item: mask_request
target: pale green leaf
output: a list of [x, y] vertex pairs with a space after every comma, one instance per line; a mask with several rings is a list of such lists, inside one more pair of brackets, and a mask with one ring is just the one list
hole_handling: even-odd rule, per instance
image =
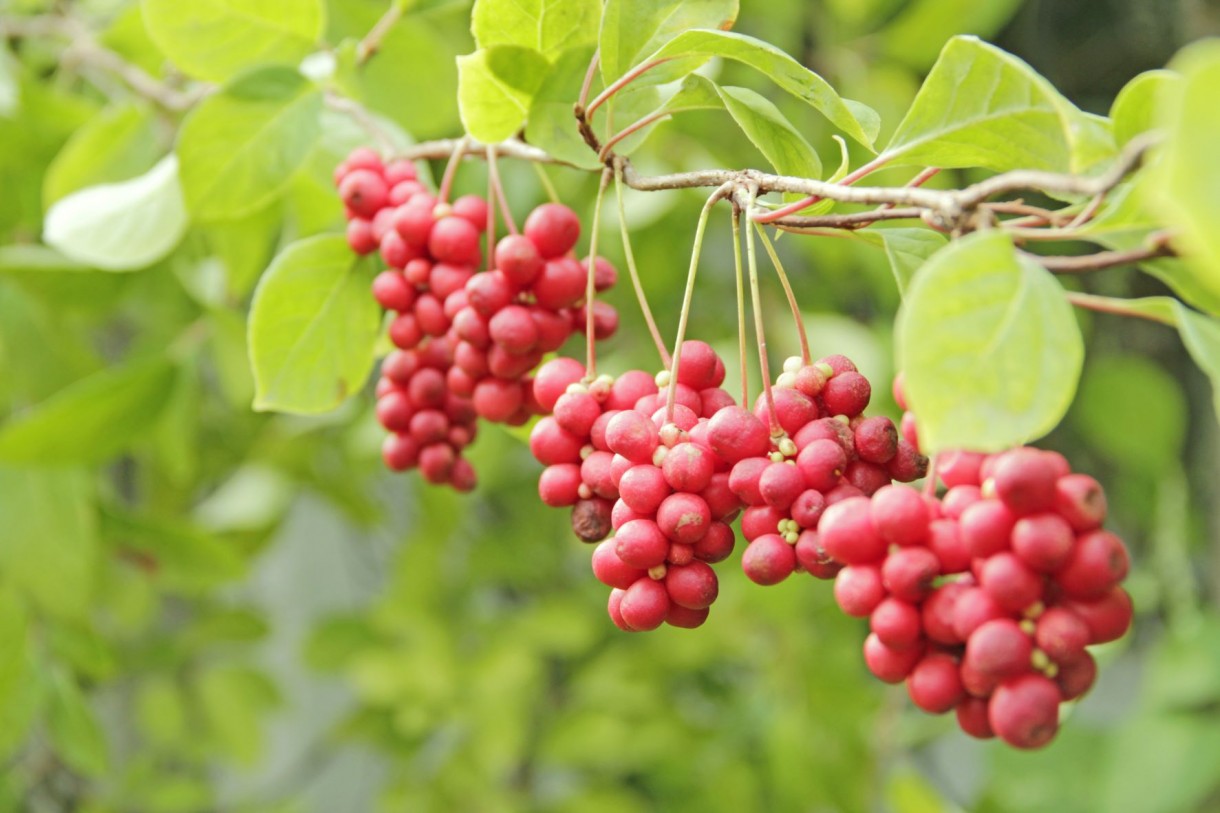
[[0, 466], [0, 515], [5, 518], [5, 531], [0, 536], [0, 568], [9, 583], [21, 590], [44, 611], [62, 618], [82, 618], [90, 607], [97, 550], [92, 489], [85, 471], [70, 469], [16, 468]]
[[74, 679], [58, 668], [49, 674], [48, 684], [47, 727], [51, 740], [57, 751], [70, 766], [88, 775], [101, 776], [107, 771], [108, 751], [102, 728], [96, 714]]
[[195, 526], [178, 520], [150, 518], [107, 511], [102, 514], [101, 533], [108, 542], [147, 557], [149, 561], [155, 562], [155, 580], [160, 589], [191, 594], [203, 593], [221, 583], [240, 577], [245, 571], [242, 552], [233, 542]]
[[275, 259], [256, 287], [249, 322], [249, 349], [256, 387], [254, 409], [312, 414], [327, 411], [339, 405], [361, 387], [373, 366], [374, 350], [381, 323], [381, 310], [368, 291], [372, 276], [368, 262], [355, 257], [342, 236], [320, 236], [293, 243]]
[[[588, 46], [577, 46], [562, 53], [544, 76], [533, 96], [526, 127], [526, 137], [528, 142], [542, 149], [555, 158], [585, 169], [596, 169], [601, 166], [594, 152], [581, 137], [572, 109], [583, 80], [583, 74], [595, 49]], [[593, 123], [596, 128], [603, 121], [601, 116], [595, 118]]]
[[1060, 171], [1081, 171], [1093, 167], [1115, 150], [1107, 130], [1099, 118], [1085, 115], [1026, 63], [999, 48], [970, 37], [955, 37], [946, 45], [905, 116], [878, 161], [892, 165], [905, 164], [951, 168], [979, 167], [1000, 171], [1018, 168]]
[[473, 10], [471, 28], [478, 47], [487, 48], [496, 45], [516, 45], [536, 50], [549, 60], [555, 59], [561, 51], [574, 46], [597, 42], [601, 10], [601, 0], [476, 0]]
[[[691, 29], [731, 29], [738, 15], [738, 0], [607, 0], [602, 16], [599, 57], [603, 80], [608, 85], [674, 38]], [[694, 60], [685, 60], [677, 72], [667, 67], [655, 68], [642, 76], [640, 80], [661, 83], [676, 80], [706, 61], [711, 55], [696, 54]]]
[[45, 242], [75, 260], [104, 270], [125, 271], [143, 268], [167, 255], [179, 242], [188, 224], [180, 186], [178, 159], [171, 153], [145, 174], [127, 181], [90, 187], [71, 194], [52, 205], [45, 219], [43, 238]]
[[1149, 168], [1152, 175], [1148, 191], [1164, 224], [1175, 230], [1174, 244], [1201, 286], [1212, 292], [1220, 292], [1220, 152], [1216, 147], [1216, 135], [1220, 130], [1220, 106], [1215, 102], [1220, 96], [1220, 41], [1207, 40], [1186, 48], [1171, 64], [1182, 73], [1182, 81], [1166, 87], [1158, 122], [1167, 129], [1166, 142], [1158, 161]]
[[271, 68], [244, 76], [200, 104], [187, 118], [180, 131], [176, 150], [181, 164], [182, 187], [189, 212], [198, 220], [234, 219], [261, 209], [283, 191], [320, 136], [321, 93], [298, 73], [285, 68]]
[[247, 67], [271, 63], [294, 64], [315, 48], [324, 28], [324, 8], [322, 0], [192, 0], [186, 3], [175, 0], [141, 0], [145, 24], [151, 37], [164, 54], [188, 75], [212, 81], [225, 81]]
[[48, 168], [43, 183], [43, 205], [47, 206], [73, 192], [89, 186], [116, 182], [142, 174], [152, 167], [159, 151], [154, 117], [149, 109], [134, 104], [107, 109], [74, 132]]
[[750, 140], [779, 174], [808, 178], [820, 178], [822, 173], [821, 161], [814, 150], [776, 106], [760, 94], [746, 88], [723, 86], [717, 88], [725, 108]]
[[1157, 107], [1159, 100], [1176, 88], [1181, 81], [1181, 75], [1169, 70], [1151, 70], [1139, 74], [1125, 85], [1115, 99], [1110, 111], [1116, 143], [1121, 147], [1135, 136], [1153, 129], [1157, 126]]
[[1176, 311], [1179, 331], [1184, 344], [1197, 365], [1208, 377], [1212, 383], [1214, 404], [1218, 418], [1220, 418], [1220, 321], [1195, 312], [1175, 302], [1174, 306]]
[[0, 462], [42, 465], [56, 465], [99, 462], [114, 456], [145, 434], [161, 413], [170, 398], [175, 377], [174, 366], [162, 357], [151, 360], [114, 366], [80, 380], [42, 402], [16, 415], [0, 427]]
[[954, 34], [971, 34], [986, 38], [996, 33], [1012, 17], [1022, 4], [1022, 0], [920, 0], [902, 3], [902, 10], [875, 37], [883, 53], [889, 58], [906, 64], [922, 72], [935, 61], [942, 44]]
[[525, 121], [535, 93], [541, 85], [550, 67], [546, 59], [538, 51], [518, 46], [501, 45], [483, 49], [457, 58], [459, 110], [464, 128], [474, 138], [487, 142], [501, 141], [518, 131]]
[[852, 237], [883, 248], [890, 263], [900, 293], [905, 295], [911, 280], [924, 263], [934, 254], [946, 245], [947, 239], [943, 234], [924, 228], [870, 228], [848, 232]]
[[1009, 238], [999, 232], [979, 232], [953, 243], [933, 256], [914, 278], [908, 290], [896, 336], [896, 353], [905, 376], [908, 400], [917, 417], [922, 448], [928, 453], [957, 448], [996, 451], [1037, 439], [1055, 427], [1066, 412], [1075, 392], [1083, 360], [1083, 344], [1076, 320], [1055, 277], [1033, 261], [1017, 255]]
[[822, 78], [776, 47], [755, 38], [731, 32], [711, 30], [692, 30], [678, 35], [647, 57], [647, 61], [652, 62], [699, 57], [703, 58], [720, 57], [743, 63], [761, 72], [782, 89], [815, 108], [851, 138], [870, 148], [879, 130], [880, 121], [875, 111], [857, 102], [844, 99]]
[[23, 274], [45, 272], [59, 273], [68, 272], [80, 272], [92, 270], [91, 266], [78, 262], [51, 248], [36, 244], [0, 245], [0, 273], [10, 273]]

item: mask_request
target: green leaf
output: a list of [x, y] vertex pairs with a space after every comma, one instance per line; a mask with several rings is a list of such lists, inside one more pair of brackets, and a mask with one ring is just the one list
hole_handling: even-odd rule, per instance
[[284, 68], [270, 68], [243, 76], [199, 105], [186, 119], [178, 136], [177, 152], [181, 165], [182, 186], [189, 212], [198, 220], [234, 219], [261, 209], [280, 194], [309, 153], [320, 135], [321, 93], [297, 72]]
[[162, 589], [192, 594], [204, 592], [220, 583], [240, 577], [245, 571], [243, 554], [232, 542], [182, 521], [134, 515], [108, 510], [102, 513], [101, 531], [105, 540], [112, 546], [138, 553], [155, 565], [155, 579]]
[[26, 273], [52, 272], [56, 273], [89, 271], [92, 267], [71, 259], [60, 252], [45, 246], [33, 244], [0, 246], [0, 274], [7, 273], [28, 274]]
[[198, 690], [200, 707], [213, 734], [225, 750], [241, 763], [248, 765], [256, 763], [262, 754], [262, 737], [259, 725], [259, 718], [280, 703], [279, 691], [263, 673], [244, 667], [223, 667], [209, 670], [199, 679]]
[[1184, 49], [1171, 64], [1182, 72], [1181, 83], [1167, 86], [1163, 105], [1160, 109], [1159, 123], [1167, 129], [1166, 142], [1158, 161], [1148, 169], [1152, 174], [1149, 191], [1157, 205], [1155, 209], [1165, 224], [1175, 230], [1175, 246], [1202, 286], [1211, 291], [1220, 292], [1220, 153], [1216, 148], [1215, 134], [1220, 131], [1220, 107], [1214, 101], [1220, 97], [1220, 41], [1207, 40]]
[[[573, 114], [573, 105], [578, 96], [584, 73], [594, 49], [587, 46], [578, 46], [563, 52], [549, 69], [534, 93], [528, 116], [526, 135], [528, 142], [542, 149], [555, 158], [585, 169], [598, 169], [601, 165], [595, 154], [584, 141], [579, 132], [577, 122]], [[604, 119], [599, 117], [594, 120], [594, 127]]]
[[472, 14], [471, 30], [480, 49], [498, 45], [516, 45], [536, 50], [550, 61], [566, 48], [597, 42], [602, 3], [597, 0], [476, 0]]
[[874, 36], [885, 56], [903, 63], [922, 72], [935, 61], [942, 44], [953, 35], [966, 34], [988, 37], [998, 32], [1022, 5], [1022, 0], [990, 0], [986, 3], [975, 0], [916, 0], [904, 4], [897, 16]]
[[979, 167], [1000, 171], [1018, 168], [1079, 172], [1091, 167], [1114, 150], [1102, 122], [1081, 112], [1026, 63], [996, 47], [971, 37], [954, 37], [946, 45], [878, 162], [950, 168]]
[[21, 93], [19, 78], [19, 66], [6, 45], [0, 47], [0, 117], [13, 119], [20, 110]]
[[113, 456], [144, 435], [159, 416], [169, 399], [175, 377], [174, 366], [162, 357], [151, 360], [112, 367], [84, 378], [11, 419], [0, 428], [0, 462], [42, 465], [56, 465], [100, 462]]
[[883, 248], [890, 263], [899, 292], [905, 296], [911, 280], [927, 260], [946, 245], [947, 239], [943, 234], [924, 228], [871, 228], [848, 232], [852, 237]]
[[[738, 14], [738, 0], [607, 0], [601, 22], [599, 58], [603, 80], [607, 86], [674, 38], [691, 29], [731, 29]], [[676, 73], [666, 68], [656, 68], [641, 77], [641, 81], [662, 83], [675, 80], [696, 68], [711, 56], [698, 54], [694, 60], [686, 60]]]
[[1137, 135], [1153, 129], [1157, 126], [1157, 106], [1160, 99], [1176, 90], [1182, 78], [1178, 73], [1168, 70], [1151, 70], [1139, 74], [1125, 85], [1115, 99], [1110, 111], [1116, 143], [1121, 147]]
[[703, 58], [720, 57], [740, 62], [758, 70], [784, 90], [816, 109], [851, 138], [871, 149], [879, 129], [880, 121], [875, 111], [860, 103], [844, 99], [822, 78], [776, 47], [755, 38], [730, 32], [709, 30], [692, 30], [678, 35], [648, 57], [647, 62], [664, 61], [695, 56]]
[[1187, 406], [1185, 396], [1177, 380], [1162, 367], [1146, 359], [1135, 356], [1104, 356], [1093, 361], [1086, 367], [1070, 417], [1077, 429], [1100, 454], [1133, 470], [1142, 470], [1154, 477], [1179, 466], [1187, 421]]
[[75, 191], [93, 185], [116, 182], [142, 174], [151, 168], [159, 149], [154, 117], [149, 109], [134, 103], [107, 109], [76, 131], [60, 151], [49, 167], [43, 183], [43, 204], [47, 206]]
[[29, 619], [27, 610], [20, 597], [16, 592], [6, 587], [0, 587], [0, 641], [4, 641], [4, 646], [0, 648], [0, 706], [6, 706], [9, 699], [19, 691], [20, 684], [26, 673], [27, 662], [31, 651], [29, 636]]
[[108, 749], [99, 720], [75, 681], [63, 671], [56, 669], [49, 674], [48, 685], [47, 727], [52, 743], [61, 757], [72, 767], [90, 776], [100, 776], [105, 774], [108, 762]]
[[810, 178], [820, 178], [822, 173], [821, 161], [815, 151], [774, 104], [759, 94], [746, 88], [724, 86], [716, 88], [724, 106], [742, 130], [779, 174]]
[[928, 453], [957, 448], [996, 451], [1036, 439], [1055, 427], [1072, 402], [1083, 359], [1083, 342], [1074, 316], [1055, 277], [1031, 260], [1016, 255], [1009, 237], [997, 232], [979, 232], [951, 244], [931, 258], [910, 284], [896, 335], [896, 353], [905, 376], [908, 399], [917, 416], [921, 443]]
[[1220, 321], [1197, 313], [1174, 301], [1180, 335], [1188, 351], [1198, 366], [1208, 377], [1212, 383], [1214, 404], [1218, 418], [1220, 418]]
[[184, 3], [173, 0], [141, 0], [145, 24], [151, 37], [164, 54], [188, 75], [211, 81], [225, 81], [247, 67], [272, 63], [295, 64], [314, 49], [324, 29], [324, 8], [322, 0], [194, 0]]
[[368, 262], [354, 256], [342, 236], [320, 236], [293, 243], [275, 259], [255, 290], [249, 322], [249, 350], [256, 386], [254, 409], [312, 414], [327, 411], [342, 403], [362, 386], [374, 362], [374, 350], [381, 323], [381, 310], [368, 292], [371, 279]]
[[142, 268], [166, 256], [178, 243], [185, 231], [187, 222], [179, 180], [178, 159], [169, 154], [145, 174], [127, 181], [90, 187], [71, 194], [52, 205], [46, 216], [43, 235], [45, 242], [77, 261], [110, 271], [126, 271]]
[[459, 109], [464, 129], [475, 138], [487, 142], [501, 141], [515, 133], [525, 121], [535, 93], [541, 85], [550, 67], [545, 57], [535, 50], [518, 46], [501, 45], [481, 49], [471, 54], [457, 57]]

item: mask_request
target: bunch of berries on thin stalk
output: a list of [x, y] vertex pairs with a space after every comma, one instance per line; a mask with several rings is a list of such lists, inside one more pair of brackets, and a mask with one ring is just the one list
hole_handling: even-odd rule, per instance
[[924, 476], [928, 461], [907, 441], [901, 437], [889, 417], [862, 415], [871, 398], [871, 384], [845, 355], [831, 355], [809, 364], [798, 358], [789, 359], [773, 387], [756, 401], [753, 412], [741, 407], [726, 408], [711, 420], [708, 437], [713, 449], [732, 464], [730, 488], [746, 506], [741, 529], [748, 543], [741, 562], [747, 577], [760, 585], [778, 584], [799, 568], [820, 579], [833, 578], [841, 565], [826, 556], [815, 530], [825, 509], [848, 498], [869, 496], [892, 481], [909, 482]]
[[1081, 697], [1095, 681], [1097, 666], [1087, 647], [1121, 638], [1131, 623], [1132, 605], [1121, 584], [1128, 571], [1128, 555], [1120, 538], [1102, 528], [1107, 506], [1101, 486], [1090, 476], [1073, 472], [1060, 454], [1022, 446], [992, 456], [962, 451], [940, 455], [936, 473], [948, 490], [940, 500], [907, 487], [887, 486], [871, 496], [848, 499], [826, 510], [817, 529], [821, 548], [842, 567], [835, 581], [835, 599], [846, 614], [869, 619], [870, 633], [863, 646], [866, 665], [878, 678], [891, 683], [905, 682], [914, 704], [931, 713], [955, 711], [962, 730], [978, 738], [997, 736], [1017, 748], [1036, 748], [1048, 744], [1057, 732], [1060, 703]]
[[728, 462], [712, 451], [707, 442], [708, 419], [735, 402], [720, 386], [725, 376], [724, 364], [710, 346], [697, 340], [682, 343], [675, 381], [667, 370], [654, 376], [640, 370], [586, 381], [582, 364], [559, 358], [543, 366], [535, 381], [535, 396], [542, 405], [553, 404], [553, 416], [541, 419], [530, 436], [531, 451], [547, 466], [539, 480], [539, 495], [548, 506], [573, 506], [573, 529], [585, 542], [598, 542], [591, 561], [595, 576], [611, 589], [607, 609], [614, 624], [627, 631], [649, 631], [663, 624], [691, 628], [703, 624], [720, 586], [711, 565], [729, 557], [735, 544], [731, 524], [741, 506], [728, 487]]
[[[379, 422], [390, 432], [383, 445], [383, 460], [395, 472], [419, 467], [426, 480], [469, 491], [476, 484], [475, 472], [460, 453], [477, 435], [477, 418], [518, 425], [543, 412], [533, 399], [530, 374], [546, 353], [560, 348], [574, 331], [584, 331], [588, 324], [585, 298], [589, 264], [570, 255], [580, 235], [580, 221], [570, 209], [558, 204], [539, 205], [526, 220], [524, 234], [511, 233], [496, 243], [488, 270], [479, 270], [484, 259], [481, 246], [492, 219], [486, 200], [469, 194], [449, 203], [429, 191], [418, 179], [414, 165], [405, 161], [384, 162], [372, 150], [358, 149], [336, 168], [335, 179], [348, 219], [348, 243], [360, 255], [377, 251], [387, 267], [373, 282], [373, 297], [392, 315], [387, 334], [397, 349], [386, 357], [377, 389]], [[617, 329], [618, 317], [611, 305], [595, 301], [592, 322], [596, 339], [608, 338]], [[618, 272], [601, 257], [593, 266], [595, 290], [604, 291], [614, 284]]]

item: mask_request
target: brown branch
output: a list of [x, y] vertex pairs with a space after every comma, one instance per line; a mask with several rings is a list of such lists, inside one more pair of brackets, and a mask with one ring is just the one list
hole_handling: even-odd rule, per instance
[[879, 221], [914, 219], [921, 219], [924, 210], [915, 207], [895, 208], [882, 208], [863, 212], [814, 216], [792, 216], [780, 219], [769, 224], [788, 231], [796, 231], [807, 228], [835, 228], [851, 230], [862, 228]]
[[393, 27], [399, 22], [405, 11], [406, 4], [397, 0], [391, 0], [391, 5], [356, 46], [356, 64], [361, 67], [370, 60], [379, 51], [383, 41]]
[[1167, 236], [1156, 235], [1147, 246], [1126, 250], [1104, 251], [1091, 254], [1074, 256], [1043, 256], [1025, 252], [1020, 252], [1054, 273], [1084, 273], [1124, 265], [1132, 264], [1161, 257], [1175, 256], [1174, 250], [1168, 245]]

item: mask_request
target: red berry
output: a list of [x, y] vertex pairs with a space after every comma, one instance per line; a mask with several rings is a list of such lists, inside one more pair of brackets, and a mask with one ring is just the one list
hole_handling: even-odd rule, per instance
[[581, 467], [573, 463], [567, 463], [547, 466], [539, 477], [538, 488], [539, 496], [544, 504], [553, 507], [561, 507], [574, 505], [579, 499], [578, 489], [582, 482], [581, 473]]
[[649, 578], [641, 578], [631, 585], [623, 595], [619, 608], [622, 619], [632, 630], [645, 631], [655, 629], [663, 623], [668, 613], [670, 605], [668, 594], [662, 584]]
[[778, 523], [785, 518], [784, 513], [770, 506], [763, 505], [749, 507], [742, 513], [741, 526], [742, 533], [746, 540], [751, 542], [764, 535], [777, 533]]
[[613, 623], [621, 630], [627, 632], [633, 632], [634, 630], [626, 624], [621, 615], [621, 601], [627, 590], [616, 588], [611, 591], [608, 598], [607, 609], [608, 613]]
[[832, 440], [826, 439], [815, 439], [800, 449], [797, 459], [797, 466], [800, 470], [808, 487], [825, 493], [838, 485], [847, 467], [847, 456], [843, 448]]
[[966, 734], [979, 739], [987, 739], [995, 736], [988, 718], [988, 700], [977, 697], [965, 697], [956, 708], [956, 715], [959, 726]]
[[360, 217], [371, 218], [388, 203], [388, 188], [385, 181], [379, 172], [371, 169], [354, 169], [343, 178], [339, 185], [339, 194], [346, 207]]
[[408, 430], [414, 410], [407, 395], [397, 390], [392, 390], [378, 400], [376, 407], [376, 412], [379, 423], [389, 431], [398, 432], [404, 432]]
[[940, 653], [931, 653], [926, 655], [916, 664], [907, 680], [908, 693], [915, 705], [927, 712], [935, 714], [945, 713], [957, 706], [966, 696], [959, 674], [957, 662], [953, 657]]
[[788, 463], [772, 462], [763, 470], [759, 479], [759, 493], [767, 504], [779, 509], [787, 509], [805, 489], [804, 478], [797, 467]]
[[1126, 549], [1121, 540], [1111, 533], [1101, 529], [1084, 534], [1078, 538], [1063, 568], [1053, 575], [1055, 582], [1068, 596], [1078, 599], [1094, 599], [1102, 596], [1126, 577], [1129, 567], [1129, 561]]
[[543, 409], [549, 412], [553, 410], [556, 403], [570, 384], [580, 381], [585, 375], [585, 366], [575, 359], [558, 357], [541, 366], [535, 375], [533, 387], [534, 396]]
[[980, 486], [965, 484], [951, 487], [942, 499], [941, 510], [944, 516], [953, 519], [959, 519], [966, 508], [982, 499]]
[[923, 656], [924, 650], [922, 646], [914, 646], [903, 649], [895, 649], [884, 644], [876, 634], [870, 634], [865, 640], [863, 647], [864, 659], [867, 667], [872, 674], [884, 682], [894, 684], [901, 682], [908, 676]]
[[450, 216], [441, 218], [434, 223], [428, 238], [428, 252], [436, 261], [458, 265], [476, 265], [479, 259], [480, 249], [479, 229], [462, 217]]
[[455, 216], [466, 220], [480, 232], [485, 231], [488, 223], [488, 202], [480, 196], [471, 194], [462, 196], [452, 203], [452, 212]]
[[1031, 749], [1042, 747], [1051, 741], [1057, 732], [1058, 724], [1058, 711], [1061, 695], [1055, 683], [1041, 675], [1027, 674], [1007, 681], [998, 687], [989, 704], [989, 721], [994, 732], [1008, 744], [1018, 748]]
[[971, 557], [959, 532], [959, 524], [950, 519], [938, 519], [930, 523], [928, 546], [936, 555], [941, 564], [943, 574], [959, 573], [968, 570], [971, 564]]
[[655, 395], [658, 390], [654, 377], [640, 370], [630, 370], [617, 377], [611, 387], [603, 407], [608, 410], [618, 410], [631, 409], [641, 397], [651, 394]]
[[714, 602], [718, 594], [718, 580], [712, 568], [702, 561], [694, 561], [686, 565], [668, 567], [664, 581], [671, 600], [680, 606], [696, 610], [705, 609]]
[[661, 467], [667, 483], [676, 491], [691, 492], [701, 492], [710, 484], [714, 471], [715, 465], [712, 454], [704, 447], [688, 441], [674, 446], [667, 453]]
[[637, 463], [647, 463], [651, 461], [654, 453], [660, 442], [659, 430], [655, 423], [646, 416], [632, 410], [625, 410], [620, 412], [611, 420], [606, 429], [606, 441], [611, 450]]
[[[596, 292], [603, 292], [613, 287], [617, 281], [618, 273], [613, 264], [603, 256], [597, 256], [594, 268], [594, 284]], [[589, 261], [588, 256], [580, 261], [587, 274]]]
[[904, 546], [918, 545], [928, 539], [931, 516], [927, 505], [918, 491], [908, 486], [886, 485], [874, 493], [870, 502], [870, 518], [878, 534], [889, 544]]
[[456, 462], [456, 454], [450, 445], [442, 442], [429, 445], [421, 449], [419, 456], [419, 468], [421, 473], [428, 482], [435, 484], [443, 484], [450, 481]]
[[551, 258], [564, 255], [574, 247], [580, 235], [580, 222], [575, 213], [568, 207], [555, 203], [548, 203], [539, 206], [532, 211], [524, 223], [523, 233], [535, 246], [543, 258]]
[[943, 452], [938, 458], [937, 467], [937, 474], [947, 487], [951, 488], [962, 485], [981, 485], [981, 479], [980, 472], [985, 456], [979, 453], [964, 451]]
[[1009, 549], [1011, 534], [1017, 518], [1015, 514], [1002, 502], [988, 499], [976, 503], [966, 508], [961, 515], [960, 520], [961, 537], [972, 557], [985, 558]]
[[886, 544], [871, 522], [869, 500], [864, 497], [853, 497], [829, 506], [823, 514], [819, 526], [822, 543], [826, 550], [835, 560], [845, 564], [865, 564], [879, 561], [886, 554]]
[[619, 484], [620, 498], [633, 510], [643, 514], [654, 514], [669, 494], [670, 490], [660, 469], [650, 464], [641, 464], [632, 467], [621, 478]]
[[1097, 644], [1116, 640], [1124, 635], [1130, 626], [1133, 614], [1133, 609], [1130, 597], [1121, 587], [1115, 587], [1100, 598], [1089, 601], [1065, 601], [1063, 606], [1079, 615], [1085, 621], [1090, 633], [1090, 644]]
[[1043, 578], [1012, 553], [1002, 552], [987, 559], [979, 572], [979, 581], [984, 590], [1002, 607], [1010, 612], [1021, 612], [1040, 599], [1043, 594]]
[[1034, 637], [1037, 647], [1043, 651], [1054, 661], [1062, 662], [1074, 659], [1080, 656], [1090, 642], [1090, 631], [1088, 625], [1082, 617], [1068, 608], [1056, 606], [1045, 610], [1037, 619]]
[[1055, 682], [1059, 688], [1064, 701], [1073, 700], [1083, 696], [1092, 686], [1096, 678], [1097, 670], [1096, 662], [1090, 653], [1083, 650], [1077, 657], [1060, 663]]
[[[784, 387], [778, 387], [771, 390], [777, 419], [781, 428], [790, 436], [794, 436], [806, 425], [819, 417], [818, 407], [814, 401], [797, 390]], [[763, 423], [769, 425], [770, 413], [764, 393], [755, 401], [754, 414]]]
[[1075, 536], [1069, 523], [1054, 512], [1026, 516], [1017, 521], [1010, 536], [1013, 553], [1032, 569], [1046, 573], [1054, 572], [1062, 566], [1072, 552]]
[[705, 534], [712, 520], [707, 504], [697, 494], [683, 493], [674, 493], [664, 498], [657, 509], [657, 524], [666, 537], [675, 542], [682, 544], [694, 544]]
[[419, 452], [419, 445], [412, 437], [406, 434], [391, 433], [384, 439], [382, 446], [382, 455], [385, 466], [394, 471], [404, 471], [416, 465]]
[[880, 415], [863, 419], [854, 429], [854, 444], [860, 459], [871, 463], [884, 464], [893, 458], [897, 451], [898, 433], [892, 421]]
[[730, 463], [735, 463], [746, 458], [763, 456], [767, 453], [769, 446], [769, 432], [766, 425], [748, 410], [740, 406], [730, 406], [719, 411], [709, 420], [708, 441], [713, 451]]
[[746, 576], [756, 583], [762, 585], [774, 585], [786, 579], [795, 569], [796, 559], [792, 546], [776, 534], [770, 533], [758, 537], [749, 543], [742, 557], [742, 566]]
[[527, 287], [542, 270], [543, 260], [533, 242], [523, 235], [510, 235], [504, 237], [497, 243], [494, 254], [494, 265], [517, 287]]
[[563, 430], [552, 417], [544, 417], [534, 427], [530, 434], [529, 443], [531, 452], [537, 460], [545, 465], [552, 465], [562, 463], [581, 463], [580, 452], [584, 442], [581, 438]]
[[670, 608], [664, 622], [675, 627], [692, 629], [701, 626], [708, 617], [710, 611], [706, 608], [699, 610], [693, 610], [671, 602]]
[[863, 618], [869, 616], [884, 598], [886, 593], [879, 568], [873, 565], [849, 565], [840, 570], [835, 579], [834, 594], [836, 601], [843, 612], [850, 616]]
[[953, 628], [956, 635], [960, 640], [967, 640], [975, 630], [988, 621], [1005, 617], [1005, 611], [986, 591], [979, 587], [968, 587], [957, 599], [954, 606]]
[[712, 347], [703, 341], [695, 340], [686, 340], [681, 346], [678, 357], [677, 372], [679, 382], [696, 390], [718, 387], [723, 381], [723, 370], [718, 370], [717, 366], [718, 356]]
[[921, 618], [925, 634], [931, 641], [946, 646], [956, 646], [964, 641], [954, 630], [954, 620], [958, 600], [969, 587], [961, 582], [951, 582], [938, 587], [926, 598], [921, 607]]
[[931, 551], [923, 547], [910, 547], [895, 550], [885, 558], [881, 568], [883, 583], [887, 590], [895, 597], [904, 601], [913, 602], [923, 601], [931, 592], [934, 580], [940, 571], [940, 562]]
[[914, 604], [890, 597], [882, 600], [870, 615], [870, 629], [883, 643], [892, 648], [901, 649], [915, 646], [922, 638], [922, 627], [919, 609]]
[[714, 520], [709, 526], [705, 535], [693, 546], [693, 553], [696, 559], [713, 564], [727, 559], [731, 554], [735, 544], [734, 533], [731, 526], [724, 522]]
[[547, 261], [533, 282], [531, 288], [539, 305], [554, 310], [573, 306], [585, 296], [587, 280], [585, 269], [572, 257], [561, 257]]
[[1029, 670], [1033, 645], [1029, 637], [1012, 618], [997, 618], [986, 622], [971, 633], [966, 642], [964, 663], [986, 676], [1001, 678], [1019, 675]]
[[522, 405], [523, 396], [519, 382], [495, 378], [485, 378], [477, 384], [471, 400], [479, 416], [494, 422], [504, 422], [514, 415]]
[[1055, 487], [1055, 501], [1054, 510], [1068, 522], [1074, 531], [1081, 532], [1093, 530], [1100, 527], [1107, 513], [1107, 503], [1103, 489], [1095, 479], [1083, 474], [1071, 474], [1058, 478]]
[[827, 381], [821, 392], [821, 397], [829, 415], [845, 415], [852, 417], [861, 413], [867, 407], [871, 397], [871, 387], [867, 379], [858, 372], [848, 371], [837, 373]]
[[622, 562], [630, 567], [646, 570], [664, 563], [669, 549], [669, 542], [662, 533], [657, 523], [647, 519], [638, 519], [627, 522], [618, 529], [614, 538], [616, 542], [615, 553]]
[[912, 482], [921, 478], [927, 474], [929, 462], [928, 458], [920, 453], [917, 447], [905, 439], [899, 438], [896, 455], [887, 463], [887, 470], [892, 478], [900, 482]]
[[1056, 498], [1056, 485], [1061, 465], [1051, 454], [1029, 447], [1020, 447], [1005, 452], [997, 457], [991, 469], [991, 473], [997, 496], [1018, 515], [1053, 510]]
[[797, 522], [802, 528], [815, 528], [818, 524], [827, 504], [825, 497], [821, 492], [813, 489], [806, 489], [799, 494], [789, 507], [789, 511], [793, 520]]

